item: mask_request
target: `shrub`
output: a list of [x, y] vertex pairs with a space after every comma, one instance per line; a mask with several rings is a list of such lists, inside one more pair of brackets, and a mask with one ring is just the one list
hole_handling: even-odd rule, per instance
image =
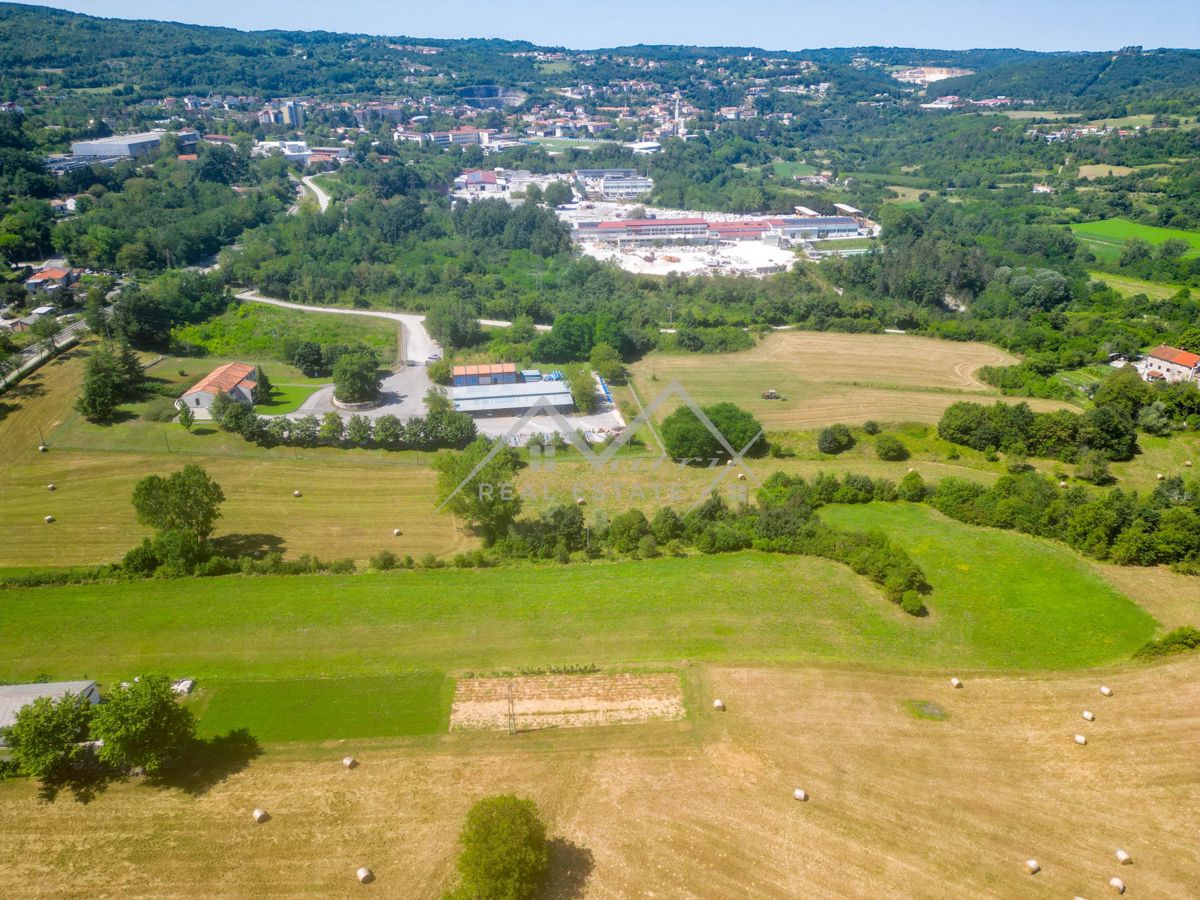
[[921, 476], [918, 472], [913, 471], [906, 474], [897, 487], [899, 499], [910, 502], [921, 502], [927, 497], [927, 488]]
[[1200, 648], [1200, 630], [1190, 626], [1183, 626], [1172, 631], [1157, 640], [1150, 641], [1145, 644], [1134, 653], [1134, 658], [1145, 659], [1159, 658]]
[[881, 429], [879, 423], [873, 420], [868, 420], [862, 426], [865, 433], [872, 436], [880, 434]]
[[920, 594], [914, 590], [904, 591], [901, 597], [899, 603], [900, 608], [905, 612], [914, 616], [922, 616], [928, 613]]
[[398, 561], [396, 555], [390, 551], [384, 550], [372, 557], [370, 561], [371, 568], [380, 571], [387, 571], [396, 568]]
[[[665, 419], [661, 430], [668, 454], [675, 459], [687, 459], [705, 462], [715, 458], [723, 458], [729, 455], [720, 442], [689, 407], [681, 406]], [[762, 430], [762, 426], [751, 414], [731, 403], [721, 403], [703, 408], [703, 412], [735, 451], [739, 451], [753, 440]], [[760, 437], [747, 451], [748, 456], [759, 456], [767, 450], [766, 442]]]
[[452, 376], [453, 368], [450, 362], [445, 359], [441, 359], [429, 363], [427, 367], [427, 373], [429, 378], [433, 383], [446, 386], [451, 385], [453, 380]]
[[504, 898], [508, 900], [524, 900], [533, 896], [544, 878], [549, 861], [544, 825], [534, 802], [510, 794], [481, 799], [468, 812], [460, 838], [463, 850], [456, 864], [461, 881], [453, 896], [463, 898]]
[[163, 423], [172, 421], [179, 413], [172, 400], [164, 397], [155, 397], [146, 404], [146, 408], [141, 414], [141, 418], [147, 421]]
[[889, 435], [881, 435], [876, 439], [875, 446], [877, 455], [881, 460], [890, 461], [903, 461], [909, 457], [909, 452], [906, 446], [896, 437]]
[[826, 454], [833, 455], [843, 452], [854, 445], [854, 439], [849, 429], [844, 424], [836, 424], [822, 430], [818, 435], [817, 446], [819, 451]]

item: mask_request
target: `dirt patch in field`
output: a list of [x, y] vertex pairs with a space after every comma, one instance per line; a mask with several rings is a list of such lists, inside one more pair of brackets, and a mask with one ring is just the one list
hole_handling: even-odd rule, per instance
[[507, 729], [510, 723], [510, 701], [518, 732], [549, 728], [625, 724], [656, 720], [681, 719], [685, 713], [679, 675], [670, 674], [632, 675], [575, 675], [476, 679], [458, 681], [450, 721], [450, 730]]

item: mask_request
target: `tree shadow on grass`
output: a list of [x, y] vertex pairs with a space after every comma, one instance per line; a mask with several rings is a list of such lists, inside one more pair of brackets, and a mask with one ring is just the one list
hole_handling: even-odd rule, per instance
[[250, 762], [263, 752], [256, 738], [245, 727], [208, 739], [195, 739], [169, 764], [147, 778], [147, 784], [157, 787], [175, 788], [193, 796], [203, 795], [217, 785], [246, 768]]
[[549, 864], [545, 882], [538, 896], [544, 900], [571, 900], [582, 897], [594, 868], [594, 861], [592, 851], [564, 838], [553, 838], [546, 843], [549, 853]]
[[273, 554], [283, 554], [286, 550], [285, 540], [277, 535], [262, 533], [232, 533], [213, 538], [210, 542], [214, 550], [218, 555], [233, 559], [248, 556], [259, 558]]
[[125, 774], [101, 763], [93, 757], [88, 762], [42, 778], [39, 785], [39, 799], [48, 803], [54, 803], [61, 792], [65, 790], [70, 792], [76, 802], [84, 805], [88, 804], [107, 789], [108, 785], [113, 782], [122, 782], [126, 780]]

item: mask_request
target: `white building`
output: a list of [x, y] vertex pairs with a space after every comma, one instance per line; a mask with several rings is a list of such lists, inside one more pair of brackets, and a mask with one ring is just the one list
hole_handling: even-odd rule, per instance
[[210, 410], [217, 395], [223, 393], [235, 401], [250, 406], [255, 402], [257, 388], [260, 378], [258, 367], [252, 364], [232, 362], [218, 367], [185, 393], [175, 402], [177, 407], [187, 406], [190, 410]]
[[1159, 345], [1148, 352], [1145, 360], [1138, 368], [1143, 378], [1148, 381], [1164, 381], [1168, 383], [1193, 382], [1200, 380], [1200, 355], [1164, 345]]

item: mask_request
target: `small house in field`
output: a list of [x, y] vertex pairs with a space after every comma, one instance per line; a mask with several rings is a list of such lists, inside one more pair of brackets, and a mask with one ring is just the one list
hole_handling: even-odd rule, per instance
[[1168, 383], [1185, 382], [1196, 382], [1200, 373], [1200, 355], [1164, 345], [1159, 345], [1148, 352], [1142, 377], [1151, 381], [1164, 381]]
[[230, 399], [248, 406], [254, 405], [257, 385], [261, 379], [257, 365], [239, 362], [231, 362], [216, 368], [180, 397], [176, 405], [181, 408], [185, 406], [193, 410], [210, 410], [218, 393], [225, 393]]
[[69, 681], [26, 684], [0, 685], [0, 729], [11, 726], [15, 723], [17, 713], [26, 706], [43, 697], [57, 700], [69, 694], [84, 696], [92, 704], [100, 703], [100, 695], [95, 681]]

